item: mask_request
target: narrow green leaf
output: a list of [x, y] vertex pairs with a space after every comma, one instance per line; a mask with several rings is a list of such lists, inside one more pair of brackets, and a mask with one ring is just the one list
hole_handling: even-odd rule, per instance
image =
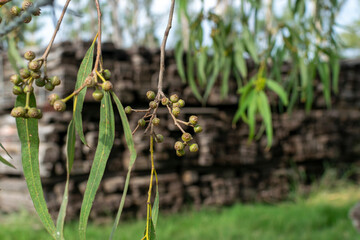
[[221, 92], [221, 96], [223, 99], [227, 97], [228, 96], [229, 86], [229, 80], [231, 68], [232, 63], [230, 62], [232, 61], [231, 57], [226, 57], [223, 69], [222, 76]]
[[332, 87], [335, 93], [337, 94], [338, 92], [338, 83], [339, 79], [340, 67], [339, 57], [334, 54], [331, 57], [331, 62], [332, 78]]
[[187, 58], [187, 72], [188, 82], [192, 91], [194, 95], [197, 99], [199, 101], [201, 101], [202, 98], [195, 81], [194, 74], [193, 69], [194, 71], [194, 65], [193, 58], [191, 54], [191, 51], [189, 51], [186, 56]]
[[19, 64], [22, 68], [24, 66], [24, 62], [17, 48], [15, 40], [13, 37], [7, 37], [8, 49], [8, 57], [11, 65], [14, 70], [18, 73], [19, 73]]
[[223, 66], [224, 60], [225, 60], [225, 56], [221, 53], [215, 53], [213, 60], [215, 64], [214, 65], [213, 71], [211, 75], [207, 84], [205, 92], [203, 98], [203, 104], [204, 106], [206, 102], [216, 81], [218, 77], [220, 70]]
[[[50, 233], [54, 239], [56, 230], [54, 223], [48, 211], [42, 188], [40, 175], [39, 164], [39, 148], [38, 125], [38, 120], [31, 118], [26, 119], [24, 118], [16, 118], [16, 124], [21, 144], [21, 150], [23, 170], [28, 189], [33, 202], [35, 208], [46, 230]], [[17, 97], [15, 104], [16, 107], [21, 106], [25, 106], [26, 98], [26, 94], [22, 94]], [[36, 107], [36, 102], [33, 93], [30, 98], [30, 107]]]
[[288, 104], [288, 98], [287, 94], [281, 85], [274, 81], [269, 79], [267, 79], [266, 82], [267, 87], [271, 90], [275, 92], [279, 97], [285, 106], [289, 105]]
[[300, 74], [301, 80], [301, 87], [302, 91], [301, 100], [304, 101], [306, 100], [306, 90], [309, 83], [308, 74], [307, 66], [304, 58], [300, 58], [299, 61]]
[[71, 120], [68, 127], [67, 134], [66, 144], [67, 152], [67, 162], [66, 160], [67, 175], [65, 187], [62, 201], [57, 220], [57, 238], [58, 236], [60, 240], [64, 239], [64, 231], [63, 233], [67, 206], [68, 204], [68, 196], [69, 188], [70, 174], [72, 167], [74, 159], [75, 151], [75, 143], [76, 139], [75, 128], [73, 120]]
[[0, 162], [6, 165], [15, 169], [17, 168], [1, 156], [0, 157]]
[[318, 70], [320, 77], [320, 79], [323, 85], [323, 93], [326, 104], [329, 109], [331, 106], [331, 99], [330, 80], [330, 71], [329, 66], [328, 64], [324, 62], [320, 62], [319, 64], [318, 62]]
[[104, 96], [101, 102], [100, 111], [99, 133], [99, 137], [98, 144], [96, 150], [89, 177], [85, 191], [84, 197], [81, 208], [79, 226], [79, 235], [80, 239], [86, 239], [86, 229], [89, 215], [91, 210], [95, 195], [100, 183], [105, 170], [106, 164], [112, 148], [114, 140], [114, 114], [110, 97], [110, 93], [104, 91]]
[[258, 108], [261, 115], [265, 124], [267, 139], [267, 149], [271, 149], [270, 148], [272, 144], [273, 135], [272, 120], [270, 107], [267, 96], [266, 95], [264, 92], [265, 91], [260, 91], [257, 100]]
[[242, 77], [246, 78], [247, 76], [247, 67], [246, 62], [243, 55], [244, 51], [243, 43], [242, 43], [240, 39], [238, 39], [235, 41], [234, 52], [234, 60], [235, 66], [242, 76]]
[[119, 207], [116, 218], [114, 222], [111, 234], [109, 239], [112, 240], [120, 220], [121, 215], [125, 201], [128, 189], [130, 178], [131, 171], [136, 159], [137, 155], [134, 145], [131, 129], [125, 112], [123, 106], [118, 98], [114, 92], [111, 92], [112, 96], [117, 107], [120, 115], [127, 145], [130, 152], [130, 161], [127, 174], [123, 193], [121, 199]]
[[250, 104], [250, 103], [254, 101], [254, 99], [256, 91], [252, 88], [252, 91], [247, 94], [246, 97], [240, 99], [238, 107], [238, 109], [236, 112], [232, 122], [233, 122], [234, 125], [240, 118], [241, 117], [243, 118], [244, 122], [249, 122], [244, 114], [246, 110]]
[[8, 156], [12, 159], [12, 158], [8, 152], [2, 144], [0, 142], [0, 148], [2, 148]]
[[[73, 120], [74, 118], [75, 127], [76, 131], [82, 142], [86, 145], [88, 145], [84, 136], [83, 130], [82, 119], [82, 114], [83, 104], [84, 100], [87, 89], [86, 87], [80, 91], [74, 98], [74, 107], [73, 109], [74, 113]], [[83, 59], [78, 72], [77, 77], [76, 86], [75, 84], [75, 89], [77, 89], [82, 86], [87, 76], [91, 73], [93, 65], [94, 48], [95, 44], [95, 39], [92, 44], [86, 53]]]
[[183, 56], [184, 52], [182, 43], [180, 41], [176, 44], [175, 49], [175, 59], [177, 67], [178, 72], [181, 78], [183, 83], [186, 83], [186, 77], [184, 69]]
[[255, 96], [251, 102], [249, 103], [248, 112], [247, 110], [248, 116], [249, 134], [249, 140], [252, 140], [255, 134], [256, 121], [257, 103], [258, 94], [255, 94]]
[[255, 63], [259, 63], [259, 59], [257, 54], [257, 50], [256, 47], [255, 42], [248, 28], [245, 27], [243, 33], [243, 37], [244, 43], [250, 55]]
[[154, 225], [154, 229], [156, 229], [157, 222], [158, 218], [159, 210], [159, 195], [158, 184], [156, 184], [156, 193], [154, 202], [152, 210], [152, 221]]
[[207, 48], [202, 48], [198, 54], [197, 63], [197, 76], [199, 81], [199, 85], [202, 87], [204, 87], [206, 82], [206, 75], [205, 71], [207, 59], [208, 58], [207, 53]]

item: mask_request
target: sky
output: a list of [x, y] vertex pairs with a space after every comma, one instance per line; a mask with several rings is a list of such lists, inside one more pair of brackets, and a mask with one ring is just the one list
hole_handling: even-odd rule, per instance
[[[347, 0], [344, 6], [337, 19], [337, 23], [341, 25], [345, 25], [349, 24], [356, 19], [359, 19], [360, 5], [360, 0]], [[154, 4], [152, 9], [154, 13], [159, 14], [163, 17], [158, 21], [159, 26], [166, 26], [167, 18], [170, 5], [170, 0], [166, 1], [162, 0], [154, 0]], [[46, 20], [46, 26], [42, 28], [41, 35], [45, 44], [50, 40], [51, 36], [50, 32], [54, 31], [54, 26], [52, 21], [49, 17], [47, 22]], [[285, 8], [288, 0], [276, 0], [277, 6], [273, 9], [277, 9], [280, 11]], [[217, 0], [205, 0], [205, 7], [207, 10], [210, 6], [214, 6]], [[164, 31], [165, 30], [161, 28], [157, 28], [156, 32], [156, 36], [161, 40]], [[60, 28], [60, 32], [55, 42], [66, 40], [66, 36], [62, 35]], [[56, 0], [57, 5], [63, 6], [66, 0]], [[170, 32], [168, 42], [170, 46], [174, 39]], [[56, 11], [57, 18], [60, 14], [62, 9], [59, 6]], [[337, 26], [336, 31], [340, 33], [345, 30]], [[176, 25], [176, 19], [173, 20], [175, 27]], [[72, 5], [70, 2], [69, 8], [72, 9]], [[103, 1], [105, 0], [100, 0], [100, 5]], [[200, 3], [199, 6], [194, 6], [200, 8]]]

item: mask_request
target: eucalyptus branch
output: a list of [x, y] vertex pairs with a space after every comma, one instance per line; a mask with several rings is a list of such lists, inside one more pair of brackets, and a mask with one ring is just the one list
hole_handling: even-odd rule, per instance
[[97, 48], [97, 53], [94, 67], [94, 71], [96, 72], [98, 68], [100, 60], [101, 54], [101, 21], [101, 12], [100, 5], [98, 0], [95, 0], [97, 12], [98, 18], [98, 31]]
[[158, 97], [159, 99], [162, 94], [163, 96], [162, 90], [163, 84], [163, 80], [165, 68], [165, 49], [167, 40], [170, 30], [172, 26], [172, 22], [174, 10], [175, 0], [172, 0], [170, 10], [167, 27], [166, 28], [162, 42], [160, 52], [160, 67], [158, 85]]
[[71, 0], [67, 0], [64, 6], [60, 17], [55, 28], [53, 35], [41, 59], [43, 59], [45, 63], [54, 41], [57, 34], [59, 30], [64, 16], [67, 10], [67, 8]]

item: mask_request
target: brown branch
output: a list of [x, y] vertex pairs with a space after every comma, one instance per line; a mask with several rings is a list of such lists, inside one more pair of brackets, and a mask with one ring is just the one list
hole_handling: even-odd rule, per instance
[[170, 10], [167, 27], [166, 28], [161, 46], [160, 53], [160, 67], [158, 85], [158, 97], [159, 99], [162, 94], [163, 96], [162, 90], [163, 84], [163, 80], [165, 68], [165, 51], [166, 43], [169, 33], [170, 30], [172, 26], [172, 22], [174, 10], [175, 0], [172, 0]]
[[52, 46], [58, 31], [59, 31], [63, 18], [66, 12], [68, 6], [71, 0], [67, 0], [65, 4], [62, 12], [60, 17], [58, 21], [52, 37], [44, 53], [40, 59], [44, 61], [45, 65], [46, 63], [47, 58]]
[[100, 5], [98, 0], [95, 0], [97, 12], [98, 18], [98, 31], [97, 48], [97, 54], [94, 67], [94, 71], [97, 71], [101, 55], [101, 12]]
[[175, 125], [180, 129], [182, 133], [186, 133], [185, 132], [184, 130], [178, 122], [176, 118], [172, 113], [171, 108], [167, 105], [166, 105], [168, 109], [169, 113], [173, 119]]

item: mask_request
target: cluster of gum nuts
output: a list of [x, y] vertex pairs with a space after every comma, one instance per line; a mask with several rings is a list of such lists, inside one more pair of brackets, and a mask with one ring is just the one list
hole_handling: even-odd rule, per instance
[[[42, 62], [39, 60], [34, 60], [36, 56], [33, 51], [28, 51], [24, 54], [24, 58], [29, 61], [28, 62], [27, 68], [20, 69], [19, 74], [15, 74], [10, 77], [10, 81], [13, 83], [13, 87], [12, 92], [15, 95], [26, 94], [28, 95], [34, 92], [33, 82], [37, 87], [44, 87], [46, 90], [51, 91], [57, 86], [61, 84], [61, 80], [56, 76], [49, 78], [47, 76], [41, 77], [42, 74], [41, 70]], [[12, 109], [11, 114], [14, 117], [35, 118], [39, 119], [43, 116], [41, 110], [36, 108], [32, 108], [28, 106], [28, 99], [26, 106], [19, 106]]]
[[[202, 132], [202, 127], [198, 123], [198, 117], [194, 115], [190, 116], [188, 122], [183, 121], [177, 118], [180, 114], [181, 108], [185, 107], [185, 101], [179, 98], [177, 94], [174, 94], [170, 96], [170, 99], [164, 96], [161, 100], [161, 105], [168, 107], [169, 111], [173, 117], [176, 122], [192, 127], [195, 133], [199, 133]], [[176, 155], [180, 157], [185, 155], [185, 148], [188, 147], [190, 152], [197, 152], [199, 148], [197, 143], [189, 143], [194, 139], [190, 133], [183, 131], [181, 139], [183, 141], [175, 141], [174, 147], [176, 151]], [[150, 123], [154, 126], [158, 126], [160, 123], [160, 119], [151, 115], [145, 113], [145, 116], [138, 120], [138, 127], [145, 127], [147, 123]], [[154, 91], [148, 91], [146, 94], [147, 99], [150, 100], [149, 105], [149, 111], [157, 108], [159, 103], [155, 100], [156, 96]], [[147, 110], [140, 110], [132, 109], [129, 105], [125, 109], [125, 113], [129, 114], [133, 112], [143, 112]], [[155, 142], [163, 142], [164, 137], [160, 134], [155, 134]], [[150, 118], [150, 120], [146, 120], [146, 118]]]
[[[31, 6], [33, 5], [33, 2], [29, 0], [24, 0], [22, 3], [21, 8], [17, 6], [15, 6], [11, 7], [10, 12], [12, 16], [16, 17], [21, 16], [22, 13]], [[40, 8], [37, 8], [31, 15], [38, 16], [42, 13], [41, 12]], [[24, 23], [28, 23], [31, 22], [32, 18], [33, 17], [29, 16], [24, 19]]]

